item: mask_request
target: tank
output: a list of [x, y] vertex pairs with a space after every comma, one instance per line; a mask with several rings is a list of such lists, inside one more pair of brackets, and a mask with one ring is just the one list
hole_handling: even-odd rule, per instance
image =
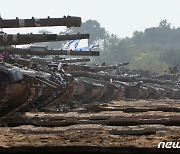
[[[68, 106], [71, 110], [74, 106], [73, 102], [85, 104], [97, 102], [106, 103], [113, 100], [128, 99], [156, 99], [163, 98], [180, 99], [180, 91], [179, 82], [177, 82], [166, 80], [162, 80], [162, 76], [155, 76], [150, 73], [133, 70], [119, 69], [122, 67], [130, 63], [121, 63], [117, 65], [109, 66], [98, 66], [76, 65], [67, 63], [84, 62], [91, 60], [86, 58], [66, 59], [60, 58], [50, 63], [47, 62], [45, 57], [51, 55], [95, 56], [99, 56], [99, 51], [89, 51], [61, 50], [49, 49], [45, 47], [32, 46], [28, 48], [17, 48], [10, 46], [21, 44], [41, 42], [58, 41], [89, 38], [88, 34], [59, 35], [53, 34], [19, 34], [15, 35], [1, 34], [0, 39], [0, 43], [2, 46], [0, 48], [1, 57], [8, 58], [9, 54], [17, 60], [11, 64], [8, 59], [7, 60], [8, 63], [0, 63], [0, 117], [6, 117], [11, 115], [16, 112], [24, 112], [34, 110], [42, 111], [46, 110], [61, 111], [61, 106]], [[59, 19], [60, 18], [34, 19], [24, 19], [24, 21], [18, 19], [12, 20], [5, 20], [1, 19], [1, 27], [6, 28], [25, 27], [48, 26], [79, 26], [80, 19], [75, 17], [66, 17]], [[27, 56], [31, 55], [29, 59], [20, 58], [19, 56]], [[32, 55], [38, 56], [33, 59]]]
[[70, 102], [70, 96], [69, 98], [70, 92], [69, 84], [70, 82], [67, 75], [63, 72], [59, 73], [55, 73], [51, 74], [46, 72], [33, 70], [25, 70], [11, 65], [5, 64], [0, 64], [0, 78], [1, 76], [0, 83], [1, 88], [0, 99], [0, 117], [5, 117], [10, 116], [15, 112], [22, 112], [29, 111], [32, 109], [40, 109], [51, 103], [52, 104], [56, 105], [56, 103], [63, 102]]
[[[25, 70], [24, 66], [34, 65], [30, 59], [25, 59], [18, 57], [24, 55], [32, 55], [45, 56], [54, 55], [81, 55], [86, 56], [99, 55], [99, 51], [90, 51], [56, 50], [49, 49], [45, 47], [31, 47], [26, 49], [20, 48], [15, 48], [10, 45], [16, 45], [34, 43], [38, 42], [61, 41], [89, 38], [89, 34], [58, 35], [56, 34], [19, 34], [15, 35], [7, 34], [0, 34], [0, 53], [2, 53], [0, 56], [0, 60], [3, 61], [0, 65], [0, 115], [1, 119], [10, 116], [16, 112], [23, 112], [33, 110], [33, 109], [40, 110], [51, 104], [55, 111], [61, 103], [68, 105], [70, 107], [72, 107], [72, 90], [71, 83], [75, 79], [62, 70], [58, 72], [50, 69], [46, 70], [40, 65], [36, 67], [31, 66], [30, 70], [27, 66]], [[56, 18], [34, 19], [36, 18], [28, 19], [0, 19], [0, 28], [10, 28], [33, 27], [58, 26], [75, 27], [81, 27], [81, 17], [74, 17], [68, 16], [61, 18]], [[18, 61], [11, 61], [9, 54], [18, 59]]]

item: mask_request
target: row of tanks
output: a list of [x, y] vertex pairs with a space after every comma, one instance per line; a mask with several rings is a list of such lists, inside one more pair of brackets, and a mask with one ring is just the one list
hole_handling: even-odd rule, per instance
[[[50, 104], [55, 104], [57, 107], [57, 104], [63, 103], [71, 105], [72, 98], [71, 95], [72, 87], [71, 89], [72, 76], [67, 74], [61, 69], [56, 71], [50, 67], [46, 67], [47, 61], [43, 62], [43, 58], [26, 58], [30, 55], [46, 56], [51, 55], [63, 55], [86, 56], [99, 55], [99, 51], [87, 51], [85, 52], [81, 51], [77, 52], [72, 50], [57, 50], [49, 49], [46, 47], [39, 47], [17, 48], [12, 45], [19, 45], [39, 42], [60, 41], [64, 41], [78, 39], [88, 39], [90, 34], [74, 34], [70, 35], [46, 34], [8, 34], [1, 32], [0, 37], [0, 61], [1, 59], [0, 68], [0, 116], [5, 117], [11, 115], [16, 112], [21, 112], [28, 111], [34, 109], [41, 109]], [[81, 25], [81, 17], [74, 17], [68, 16], [61, 18], [56, 18], [34, 19], [36, 18], [28, 19], [13, 19], [5, 20], [1, 18], [0, 21], [0, 28], [10, 28], [33, 27], [56, 26], [60, 26], [73, 27], [71, 26], [80, 27]], [[89, 60], [87, 59], [75, 59], [78, 61]], [[61, 59], [61, 63], [63, 60], [67, 62], [67, 59]]]
[[[96, 102], [101, 103], [106, 103], [113, 100], [132, 99], [158, 99], [163, 98], [176, 99], [180, 99], [180, 93], [179, 78], [180, 74], [176, 73], [172, 74], [157, 74], [146, 71], [131, 70], [123, 69], [123, 66], [128, 65], [128, 62], [112, 66], [101, 65], [103, 66], [93, 65], [88, 65], [84, 62], [90, 61], [90, 58], [69, 58], [59, 57], [60, 55], [87, 56], [99, 56], [99, 51], [90, 51], [61, 50], [49, 49], [46, 47], [36, 47], [32, 46], [28, 48], [17, 48], [12, 46], [39, 42], [62, 41], [80, 39], [88, 39], [90, 34], [74, 34], [70, 35], [46, 34], [10, 34], [0, 33], [0, 58], [2, 62], [0, 64], [0, 117], [6, 117], [11, 115], [16, 112], [25, 112], [33, 110], [44, 111], [58, 111], [71, 110], [87, 104]], [[81, 18], [68, 16], [69, 17], [58, 18], [34, 19], [17, 19], [8, 20], [0, 19], [0, 28], [10, 28], [33, 27], [56, 26], [77, 27], [81, 27]], [[48, 55], [55, 55], [49, 59]]]

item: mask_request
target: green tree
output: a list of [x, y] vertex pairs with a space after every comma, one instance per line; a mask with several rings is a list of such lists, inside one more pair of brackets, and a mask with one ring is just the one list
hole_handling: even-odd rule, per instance
[[90, 44], [98, 38], [102, 39], [103, 41], [106, 37], [107, 33], [104, 27], [101, 27], [100, 23], [98, 21], [94, 20], [87, 20], [87, 21], [82, 23], [81, 27], [78, 28], [76, 27], [67, 28], [65, 31], [65, 33], [71, 33], [69, 34], [76, 33], [89, 33], [90, 35], [89, 44], [90, 42]]
[[169, 67], [172, 67], [176, 65], [177, 63], [180, 67], [180, 49], [168, 49], [168, 51], [167, 49], [163, 55], [163, 58], [165, 62], [169, 64]]
[[168, 65], [163, 61], [161, 60], [160, 53], [156, 52], [141, 52], [143, 53], [139, 53], [139, 55], [134, 57], [134, 58], [131, 64], [130, 65], [131, 68], [136, 69], [147, 70], [149, 71], [162, 73], [165, 69], [167, 70], [168, 69]]

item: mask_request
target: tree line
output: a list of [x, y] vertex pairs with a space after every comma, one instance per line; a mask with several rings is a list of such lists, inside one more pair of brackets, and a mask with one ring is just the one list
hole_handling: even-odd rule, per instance
[[[171, 27], [171, 23], [169, 23], [165, 20], [160, 21], [159, 26], [157, 27], [146, 28], [144, 31], [134, 31], [132, 38], [125, 37], [127, 38], [120, 38], [113, 34], [110, 34], [105, 28], [101, 26], [99, 22], [95, 20], [89, 20], [84, 22], [80, 28], [69, 28], [64, 30], [66, 31], [61, 31], [60, 34], [70, 33], [89, 33], [90, 35], [89, 43], [91, 43], [98, 38], [102, 39], [101, 40], [100, 57], [93, 57], [92, 59], [93, 63], [101, 64], [104, 62], [107, 64], [118, 64], [124, 62], [130, 62], [129, 69], [139, 69], [152, 71], [157, 72], [162, 72], [163, 70], [167, 70], [177, 64], [180, 66], [180, 28]], [[53, 48], [53, 47], [57, 48], [61, 47], [66, 43], [61, 42], [57, 42], [51, 43], [50, 41], [47, 45]]]

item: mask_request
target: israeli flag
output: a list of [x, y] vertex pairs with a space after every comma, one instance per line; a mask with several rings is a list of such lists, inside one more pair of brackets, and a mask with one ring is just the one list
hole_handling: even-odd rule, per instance
[[88, 44], [88, 40], [87, 39], [84, 39], [80, 40], [74, 40], [70, 41], [66, 47], [64, 48], [68, 50], [83, 51], [89, 51]]
[[65, 48], [65, 49], [70, 50], [76, 50], [77, 47], [80, 40], [71, 40], [67, 45]]
[[89, 50], [95, 49], [99, 48], [99, 38], [93, 42], [89, 47]]
[[78, 45], [75, 50], [78, 51], [89, 51], [88, 44], [88, 39], [83, 39], [79, 41]]

